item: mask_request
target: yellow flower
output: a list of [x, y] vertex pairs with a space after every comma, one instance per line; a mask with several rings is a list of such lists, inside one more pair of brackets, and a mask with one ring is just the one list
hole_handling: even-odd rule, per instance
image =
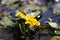
[[38, 20], [36, 23], [36, 26], [40, 26], [40, 22]]
[[30, 16], [26, 15], [26, 20], [25, 24], [29, 24], [33, 27], [37, 21], [34, 16]]
[[24, 14], [20, 11], [18, 11], [16, 15], [19, 17], [22, 17]]

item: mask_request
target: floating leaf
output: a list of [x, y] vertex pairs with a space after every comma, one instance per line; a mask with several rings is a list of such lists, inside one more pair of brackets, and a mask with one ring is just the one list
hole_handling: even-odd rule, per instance
[[60, 2], [58, 5], [57, 3], [54, 7], [53, 11], [60, 13]]
[[18, 0], [3, 0], [2, 3], [3, 4], [10, 4]]
[[21, 10], [27, 13], [27, 15], [32, 15], [36, 16], [40, 14], [41, 13], [40, 8], [40, 7], [36, 5], [32, 5], [30, 4], [28, 5], [23, 6], [25, 7], [20, 8]]
[[49, 22], [49, 25], [54, 28], [59, 29], [60, 29], [60, 25], [58, 23], [54, 22]]
[[3, 21], [2, 19], [1, 24], [5, 26], [9, 26], [13, 24], [13, 22], [8, 18], [3, 18]]
[[49, 40], [60, 40], [60, 36], [54, 36]]

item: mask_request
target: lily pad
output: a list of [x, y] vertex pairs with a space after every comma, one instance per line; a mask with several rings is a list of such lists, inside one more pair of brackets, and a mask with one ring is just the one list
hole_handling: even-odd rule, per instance
[[13, 22], [8, 18], [3, 18], [3, 20], [1, 22], [2, 25], [5, 26], [9, 26], [13, 24]]
[[59, 29], [60, 29], [60, 25], [58, 23], [54, 22], [50, 22], [48, 23], [52, 28]]
[[53, 11], [60, 13], [60, 2], [58, 5], [57, 3], [54, 7]]
[[49, 40], [60, 40], [60, 36], [54, 36]]
[[[33, 15], [36, 16], [40, 14], [41, 13], [40, 8], [39, 6], [30, 4], [28, 5], [26, 5], [20, 8], [20, 10], [21, 10], [29, 15]], [[32, 11], [33, 11], [33, 12], [32, 13]]]
[[17, 0], [3, 0], [2, 3], [3, 4], [10, 4], [16, 1], [19, 1]]

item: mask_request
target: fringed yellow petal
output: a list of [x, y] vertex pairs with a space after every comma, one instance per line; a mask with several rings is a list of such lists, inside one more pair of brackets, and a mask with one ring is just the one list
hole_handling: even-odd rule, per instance
[[40, 22], [38, 20], [36, 23], [36, 26], [40, 26]]

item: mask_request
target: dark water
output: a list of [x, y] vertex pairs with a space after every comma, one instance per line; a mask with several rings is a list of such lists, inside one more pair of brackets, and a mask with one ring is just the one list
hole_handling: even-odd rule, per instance
[[[0, 29], [0, 40], [14, 40], [13, 37], [13, 30], [11, 28], [7, 28], [5, 29]], [[49, 10], [48, 10], [42, 14], [42, 19], [39, 19], [43, 21], [40, 21], [42, 26], [43, 24], [44, 26], [44, 22], [48, 20], [46, 20], [44, 19], [48, 18], [53, 15], [53, 11]], [[34, 40], [50, 40], [48, 39], [52, 36], [48, 35], [46, 36], [42, 36], [38, 37], [40, 36], [36, 34]], [[57, 17], [53, 17], [52, 19], [60, 24], [60, 16], [55, 16]], [[7, 9], [6, 5], [2, 5], [4, 6], [0, 6], [0, 9], [5, 10]], [[53, 4], [52, 3], [48, 3], [48, 7], [53, 7]], [[11, 14], [12, 13], [15, 12], [16, 9], [10, 9]], [[26, 40], [30, 40], [28, 36], [27, 35]], [[46, 4], [43, 4], [47, 2], [45, 2], [41, 3], [44, 5]], [[12, 17], [14, 17], [13, 14]], [[40, 1], [41, 0], [39, 0], [39, 1]], [[60, 2], [60, 1], [59, 0], [59, 2]], [[19, 40], [19, 39], [18, 38], [18, 40]]]

